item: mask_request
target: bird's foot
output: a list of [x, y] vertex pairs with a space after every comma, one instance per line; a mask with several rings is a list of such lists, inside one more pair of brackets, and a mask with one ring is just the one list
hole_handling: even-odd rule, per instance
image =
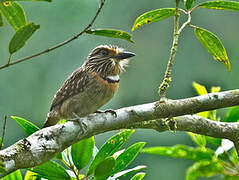
[[116, 111], [115, 111], [111, 109], [108, 109], [104, 111], [97, 110], [96, 113], [110, 113], [115, 117], [117, 117], [117, 115]]
[[72, 113], [75, 118], [72, 119], [68, 119], [68, 121], [71, 121], [78, 122], [80, 127], [82, 131], [82, 135], [83, 134], [87, 131], [87, 126], [84, 122], [80, 120], [81, 116], [80, 118], [76, 113], [72, 112]]

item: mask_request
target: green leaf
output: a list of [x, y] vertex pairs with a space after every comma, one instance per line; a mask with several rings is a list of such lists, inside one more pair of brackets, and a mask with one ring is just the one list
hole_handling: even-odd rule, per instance
[[12, 38], [9, 45], [9, 50], [10, 54], [12, 54], [14, 53], [23, 47], [28, 39], [32, 36], [35, 31], [40, 28], [40, 25], [35, 25], [34, 23], [30, 23], [26, 25], [17, 30], [16, 32]]
[[129, 180], [142, 180], [144, 177], [146, 173], [140, 172], [138, 173]]
[[10, 1], [39, 1], [48, 2], [52, 2], [52, 0], [3, 0], [3, 2]]
[[138, 28], [146, 24], [147, 24], [158, 21], [162, 20], [166, 18], [175, 14], [175, 8], [161, 8], [163, 9], [158, 9], [147, 12], [138, 17], [134, 23], [133, 28], [132, 26], [132, 31], [133, 31]]
[[23, 179], [21, 173], [19, 169], [17, 170], [2, 178], [1, 180], [22, 180]]
[[126, 168], [130, 163], [131, 162], [132, 162], [141, 150], [146, 143], [144, 142], [140, 142], [136, 143], [132, 145], [128, 148], [116, 158], [116, 163], [114, 171], [114, 173], [116, 173]]
[[15, 120], [23, 129], [27, 135], [28, 136], [41, 129], [32, 123], [22, 118], [14, 116], [11, 116], [11, 118]]
[[192, 8], [195, 0], [184, 0], [184, 4], [186, 9], [188, 10]]
[[34, 168], [28, 169], [29, 170], [38, 174], [40, 177], [52, 180], [70, 180], [71, 178], [63, 167], [57, 163], [53, 161], [49, 161], [41, 165]]
[[127, 140], [134, 131], [135, 130], [123, 130], [115, 135], [106, 142], [104, 144], [100, 149], [91, 163], [88, 169], [87, 176], [88, 176], [94, 172], [94, 170], [98, 164], [102, 161], [107, 157], [111, 156], [117, 151], [121, 148], [121, 147]]
[[94, 176], [95, 174], [95, 179], [98, 180], [104, 180], [111, 175], [115, 166], [115, 161], [114, 157], [110, 156], [111, 157], [108, 157], [97, 165], [95, 169]]
[[221, 10], [238, 11], [239, 11], [239, 2], [231, 1], [209, 1], [207, 2], [206, 2], [199, 4], [199, 7], [204, 8], [212, 9]]
[[206, 136], [206, 138], [207, 142], [216, 147], [222, 146], [221, 145], [221, 143], [222, 139], [218, 138], [217, 138]]
[[223, 167], [219, 162], [203, 161], [202, 161], [194, 163], [191, 167], [188, 168], [186, 176], [186, 180], [195, 180], [199, 177], [210, 177], [217, 174], [223, 173], [224, 168]]
[[235, 107], [231, 107], [227, 113], [225, 118], [224, 121], [227, 122], [238, 122], [239, 120], [239, 106], [233, 106]]
[[140, 166], [138, 166], [134, 168], [125, 170], [117, 173], [112, 177], [115, 179], [116, 179], [127, 176], [133, 174], [138, 171], [142, 170], [146, 168], [146, 166], [142, 165]]
[[130, 34], [124, 31], [111, 29], [90, 29], [86, 31], [86, 33], [94, 35], [109, 37], [114, 38], [118, 38], [128, 41], [132, 43], [134, 43], [132, 39], [131, 40], [132, 36]]
[[187, 133], [195, 143], [197, 145], [200, 147], [205, 147], [206, 145], [206, 140], [205, 136], [198, 134], [193, 133], [191, 132], [187, 132]]
[[58, 160], [62, 161], [63, 159], [63, 157], [62, 152], [58, 152], [56, 156], [54, 157], [57, 161]]
[[38, 176], [37, 178], [37, 173], [31, 172], [32, 171], [27, 171], [26, 176], [25, 174], [24, 180], [37, 180]]
[[0, 12], [0, 27], [3, 26], [3, 19], [1, 11]]
[[152, 154], [156, 155], [172, 157], [176, 158], [180, 158], [198, 161], [199, 160], [211, 160], [214, 156], [215, 155], [214, 151], [211, 150], [207, 148], [198, 148], [200, 147], [195, 148], [184, 145], [179, 145], [181, 144], [170, 147], [162, 147], [164, 146], [156, 147], [145, 148], [141, 151], [144, 153]]
[[225, 49], [223, 45], [216, 35], [204, 29], [197, 27], [194, 28], [195, 34], [198, 39], [202, 44], [209, 52], [214, 58], [214, 59], [224, 63], [224, 64], [227, 68], [229, 72], [230, 70], [230, 63]]
[[0, 161], [0, 173], [4, 173], [7, 172], [7, 168], [6, 170], [4, 162]]
[[3, 14], [6, 18], [9, 24], [17, 31], [18, 29], [26, 24], [26, 20], [25, 13], [22, 7], [16, 2], [11, 2], [7, 1], [3, 3], [0, 3], [0, 9]]
[[93, 155], [95, 141], [93, 136], [90, 138], [82, 140], [77, 143], [72, 145], [71, 149], [71, 153], [72, 159], [74, 163], [74, 164], [77, 168], [79, 170], [83, 169], [89, 162]]

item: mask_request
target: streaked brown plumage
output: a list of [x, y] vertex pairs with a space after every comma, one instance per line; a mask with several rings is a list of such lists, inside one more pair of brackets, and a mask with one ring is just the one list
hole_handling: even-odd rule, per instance
[[49, 112], [47, 118], [43, 127], [46, 127], [54, 125], [61, 119], [70, 119], [75, 118], [75, 114], [80, 117], [86, 116], [97, 111], [100, 107], [107, 103], [114, 95], [118, 88], [119, 84], [119, 76], [127, 62], [127, 58], [135, 56], [135, 54], [130, 52], [124, 51], [123, 49], [116, 46], [108, 45], [101, 45], [93, 49], [82, 66], [71, 74], [67, 79], [62, 86], [57, 92], [53, 99], [53, 101]]

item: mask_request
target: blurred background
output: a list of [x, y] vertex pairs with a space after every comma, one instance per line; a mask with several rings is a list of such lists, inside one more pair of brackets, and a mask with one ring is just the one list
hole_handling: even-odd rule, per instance
[[[172, 31], [173, 18], [171, 17], [162, 21], [150, 24], [131, 32], [132, 25], [137, 17], [143, 13], [154, 9], [174, 6], [174, 1], [164, 0], [120, 0], [109, 0], [104, 7], [93, 28], [110, 28], [123, 30], [132, 33], [134, 44], [118, 39], [114, 39], [86, 34], [69, 44], [53, 51], [30, 60], [10, 67], [0, 71], [0, 133], [2, 129], [4, 115], [15, 115], [26, 119], [41, 127], [44, 121], [55, 93], [65, 80], [69, 74], [81, 65], [90, 51], [95, 47], [101, 44], [113, 44], [118, 45], [137, 54], [131, 61], [127, 70], [121, 77], [121, 84], [118, 92], [111, 102], [101, 109], [113, 109], [151, 102], [159, 100], [157, 92], [165, 71], [172, 42]], [[215, 61], [198, 41], [194, 35], [193, 29], [188, 27], [183, 31], [179, 40], [179, 46], [176, 56], [172, 84], [168, 91], [168, 97], [174, 99], [189, 97], [197, 95], [191, 85], [193, 80], [210, 88], [212, 86], [221, 86], [223, 91], [238, 88], [239, 50], [239, 38], [238, 34], [239, 24], [238, 18], [239, 14], [235, 12], [219, 11], [204, 9], [197, 9], [192, 16], [192, 24], [205, 28], [216, 34], [222, 41], [227, 51], [232, 67], [229, 73], [223, 64]], [[97, 0], [73, 0], [61, 1], [53, 0], [53, 3], [37, 2], [20, 2], [25, 10], [28, 22], [34, 22], [41, 25], [40, 29], [33, 35], [24, 48], [15, 54], [12, 59], [13, 60], [33, 54], [68, 39], [82, 30], [89, 22], [94, 15], [99, 4]], [[130, 167], [143, 164], [148, 166], [145, 179], [151, 180], [162, 179], [184, 179], [186, 168], [194, 162], [190, 161], [144, 154], [140, 154]], [[148, 146], [169, 146], [181, 143], [181, 144], [194, 145], [185, 132], [165, 132], [161, 133], [151, 130], [137, 130], [129, 139], [128, 145], [140, 141], [146, 141]], [[0, 64], [6, 64], [8, 56], [8, 44], [14, 32], [5, 20], [5, 25], [0, 28]], [[23, 131], [14, 120], [8, 118], [4, 145], [7, 147], [25, 136]], [[96, 143], [99, 148], [111, 135], [117, 132], [110, 132], [96, 136]], [[182, 15], [181, 22], [185, 21], [186, 17]], [[223, 117], [225, 110], [218, 113]], [[222, 179], [219, 176], [210, 179]]]

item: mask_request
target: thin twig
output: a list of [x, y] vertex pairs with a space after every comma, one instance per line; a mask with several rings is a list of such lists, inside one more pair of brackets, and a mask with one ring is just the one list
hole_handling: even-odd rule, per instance
[[191, 12], [189, 12], [187, 13], [188, 17], [187, 21], [179, 28], [178, 33], [180, 34], [185, 27], [191, 23]]
[[169, 86], [169, 84], [171, 81], [171, 74], [173, 65], [173, 61], [174, 61], [178, 44], [179, 34], [178, 30], [179, 28], [179, 15], [180, 17], [179, 8], [179, 0], [176, 0], [176, 9], [174, 17], [174, 29], [173, 42], [172, 46], [168, 63], [167, 68], [165, 72], [165, 75], [163, 81], [160, 86], [159, 89], [159, 94], [162, 100], [166, 98], [166, 91]]
[[6, 129], [6, 125], [7, 117], [5, 114], [4, 118], [3, 129], [2, 138], [2, 142], [0, 144], [0, 151], [2, 148], [2, 144], [3, 146], [4, 138]]
[[7, 64], [10, 64], [11, 59], [12, 55], [11, 52], [9, 55]]
[[78, 38], [88, 30], [93, 24], [101, 11], [101, 9], [102, 9], [104, 5], [104, 1], [101, 1], [100, 5], [95, 15], [92, 19], [90, 23], [79, 33], [71, 38], [52, 47], [44, 50], [40, 52], [27, 57], [22, 58], [15, 61], [11, 63], [10, 62], [2, 66], [0, 66], [0, 69], [4, 69], [5, 68], [19, 63], [30, 59], [41, 55], [47, 53], [56, 49], [69, 43], [74, 40]]

